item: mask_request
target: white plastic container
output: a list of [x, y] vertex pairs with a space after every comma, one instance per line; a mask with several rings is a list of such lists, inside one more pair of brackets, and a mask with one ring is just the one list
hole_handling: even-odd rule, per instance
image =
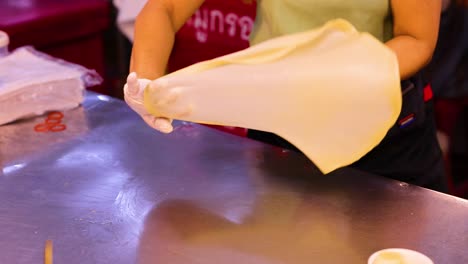
[[9, 37], [7, 33], [3, 31], [0, 31], [0, 57], [6, 56], [8, 53]]

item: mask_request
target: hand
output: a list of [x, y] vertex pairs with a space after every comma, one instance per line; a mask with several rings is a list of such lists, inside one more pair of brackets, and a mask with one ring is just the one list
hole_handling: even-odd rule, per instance
[[127, 76], [127, 82], [124, 87], [124, 97], [126, 102], [130, 107], [133, 110], [140, 115], [145, 122], [151, 127], [161, 132], [165, 133], [169, 133], [173, 131], [172, 122], [170, 119], [161, 117], [156, 117], [147, 112], [143, 105], [143, 92], [147, 86], [152, 82], [147, 79], [138, 79], [137, 73], [133, 72]]

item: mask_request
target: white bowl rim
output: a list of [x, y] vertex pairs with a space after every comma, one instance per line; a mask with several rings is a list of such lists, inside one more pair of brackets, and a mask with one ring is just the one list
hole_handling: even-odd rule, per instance
[[368, 260], [368, 264], [373, 264], [378, 254], [380, 254], [384, 252], [395, 252], [400, 253], [406, 255], [416, 255], [421, 258], [424, 262], [420, 263], [414, 263], [417, 264], [434, 264], [434, 262], [427, 256], [420, 252], [414, 250], [402, 248], [387, 248], [375, 252], [370, 256]]

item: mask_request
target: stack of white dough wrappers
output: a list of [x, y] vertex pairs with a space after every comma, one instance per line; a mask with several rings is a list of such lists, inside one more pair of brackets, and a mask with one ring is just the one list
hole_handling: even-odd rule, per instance
[[83, 102], [84, 90], [87, 85], [94, 85], [101, 82], [100, 77], [94, 72], [77, 65], [65, 62], [48, 56], [37, 51], [30, 47], [26, 47], [17, 49], [6, 57], [0, 57], [0, 126], [19, 119], [43, 114], [49, 111], [65, 110], [77, 107]]
[[158, 90], [146, 89], [143, 100], [146, 109], [154, 115], [201, 123], [243, 127], [272, 132], [288, 140], [310, 158], [324, 174], [355, 162], [379, 144], [399, 116], [402, 103], [398, 65], [395, 54], [381, 42], [369, 34], [358, 32], [349, 22], [342, 20], [333, 20], [319, 28], [306, 32], [275, 38], [230, 55], [199, 63], [162, 77], [157, 81], [162, 85]]

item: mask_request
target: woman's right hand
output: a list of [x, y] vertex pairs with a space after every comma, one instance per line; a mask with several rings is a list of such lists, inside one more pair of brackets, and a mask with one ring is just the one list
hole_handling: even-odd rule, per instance
[[[151, 127], [164, 133], [169, 133], [173, 131], [171, 120], [167, 118], [153, 116], [143, 107], [143, 92], [151, 82], [150, 79], [157, 79], [165, 74], [167, 63], [171, 54], [176, 33], [196, 11], [205, 0], [148, 0], [136, 19], [135, 24], [135, 33], [131, 59], [131, 72], [124, 87], [124, 92], [125, 100], [130, 107], [141, 116], [144, 121]], [[135, 71], [141, 76], [148, 79], [139, 79]]]
[[139, 79], [136, 73], [132, 71], [127, 78], [127, 82], [124, 87], [124, 98], [129, 107], [141, 116], [142, 119], [152, 128], [164, 133], [169, 133], [173, 131], [172, 120], [166, 118], [160, 117], [156, 117], [147, 112], [143, 104], [143, 92], [148, 86], [151, 82], [151, 80], [145, 79]]

